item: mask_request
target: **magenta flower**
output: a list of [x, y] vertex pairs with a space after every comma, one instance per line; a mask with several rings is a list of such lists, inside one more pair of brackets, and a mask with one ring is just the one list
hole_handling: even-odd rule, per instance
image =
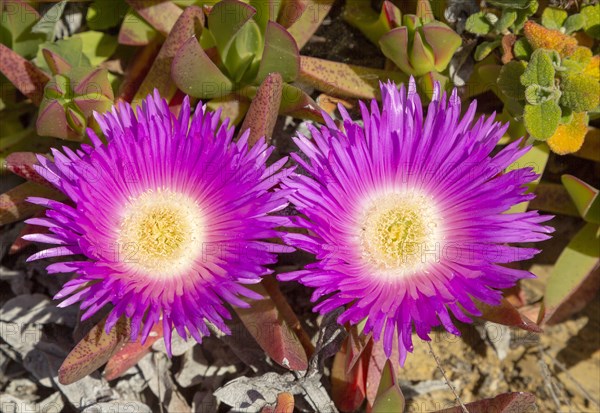
[[401, 365], [413, 347], [411, 336], [414, 327], [419, 337], [427, 341], [432, 327], [442, 325], [451, 333], [459, 335], [450, 315], [463, 322], [471, 322], [466, 313], [481, 315], [474, 303], [474, 299], [493, 305], [501, 300], [501, 289], [513, 286], [519, 279], [532, 277], [532, 273], [499, 265], [530, 258], [540, 251], [506, 244], [546, 240], [554, 229], [539, 224], [552, 218], [533, 211], [521, 213], [505, 213], [514, 205], [533, 198], [534, 194], [526, 194], [526, 184], [537, 178], [532, 168], [504, 170], [530, 149], [513, 142], [495, 155], [490, 155], [508, 127], [483, 116], [473, 123], [476, 105], [473, 101], [464, 117], [460, 118], [461, 106], [456, 91], [448, 98], [437, 89], [425, 117], [412, 79], [407, 91], [390, 83], [381, 86], [383, 102], [381, 111], [374, 100], [369, 108], [361, 103], [363, 126], [353, 121], [342, 106], [343, 127], [338, 127], [328, 116], [326, 127], [311, 129], [312, 139], [301, 136], [294, 140], [306, 157], [293, 156], [309, 175], [293, 174], [283, 179], [283, 187], [293, 191], [289, 197], [301, 215], [293, 223], [309, 232], [285, 234], [284, 240], [315, 255], [317, 260], [299, 271], [279, 275], [280, 280], [295, 280], [314, 289], [313, 300], [324, 299], [314, 308], [322, 313], [346, 306], [337, 322], [356, 324], [366, 319], [364, 334], [372, 332], [375, 340], [383, 339], [384, 351], [389, 358], [397, 337]]
[[69, 261], [52, 263], [47, 268], [48, 273], [75, 272], [75, 276], [54, 298], [65, 298], [60, 307], [80, 302], [84, 320], [109, 303], [113, 305], [106, 324], [107, 333], [122, 315], [131, 318], [132, 340], [141, 332], [142, 341], [146, 339], [152, 327], [162, 320], [167, 350], [170, 354], [171, 331], [173, 326], [184, 339], [190, 335], [198, 341], [210, 332], [205, 323], [209, 322], [228, 333], [224, 320], [230, 316], [222, 301], [238, 306], [248, 306], [240, 297], [261, 298], [242, 284], [258, 283], [263, 275], [272, 272], [264, 266], [276, 262], [276, 253], [292, 250], [263, 240], [280, 236], [275, 228], [287, 223], [287, 218], [269, 215], [286, 207], [285, 191], [271, 190], [289, 170], [280, 170], [286, 160], [282, 159], [267, 168], [266, 161], [273, 149], [262, 140], [249, 149], [246, 133], [236, 142], [232, 141], [234, 130], [219, 122], [219, 113], [211, 113], [199, 105], [190, 122], [190, 103], [185, 98], [178, 119], [170, 113], [167, 103], [155, 91], [154, 96], [148, 96], [135, 116], [130, 104], [120, 104], [109, 113], [96, 117], [107, 140], [106, 145], [89, 129], [92, 146], [83, 144], [76, 152], [65, 147], [62, 152], [53, 149], [54, 163], [40, 156], [37, 171], [50, 181], [71, 200], [64, 203], [36, 197], [28, 201], [47, 207], [46, 217], [30, 219], [28, 223], [49, 227], [50, 234], [27, 235], [28, 240], [59, 245], [34, 254], [28, 261], [44, 258], [69, 256]]

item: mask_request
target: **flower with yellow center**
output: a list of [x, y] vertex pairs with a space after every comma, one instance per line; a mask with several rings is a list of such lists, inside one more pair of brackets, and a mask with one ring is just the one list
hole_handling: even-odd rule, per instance
[[105, 306], [112, 307], [105, 325], [107, 333], [122, 316], [129, 319], [133, 341], [140, 333], [144, 341], [155, 324], [162, 323], [167, 350], [170, 354], [171, 331], [174, 327], [182, 338], [192, 337], [199, 341], [209, 333], [208, 322], [225, 332], [229, 331], [223, 319], [230, 317], [224, 302], [240, 306], [249, 306], [241, 297], [260, 297], [242, 284], [259, 283], [262, 276], [271, 272], [266, 266], [276, 261], [276, 253], [291, 250], [287, 247], [265, 241], [280, 236], [276, 228], [287, 224], [288, 218], [269, 215], [286, 207], [285, 192], [271, 190], [288, 171], [281, 169], [285, 158], [266, 169], [266, 160], [273, 149], [261, 140], [250, 149], [246, 134], [233, 143], [234, 130], [219, 122], [219, 113], [211, 113], [199, 105], [192, 117], [188, 98], [184, 100], [178, 119], [172, 115], [166, 102], [156, 93], [147, 97], [135, 114], [130, 104], [121, 104], [110, 112], [96, 118], [108, 142], [104, 144], [92, 130], [87, 131], [93, 145], [83, 145], [75, 151], [65, 148], [61, 151], [53, 150], [54, 160], [39, 156], [40, 166], [35, 168], [71, 200], [66, 203], [36, 198], [29, 201], [48, 207], [46, 217], [29, 220], [32, 224], [48, 227], [50, 234], [31, 234], [27, 239], [56, 245], [33, 255], [30, 259], [76, 256], [81, 258], [52, 263], [47, 267], [48, 273], [75, 272], [74, 278], [65, 284], [55, 298], [65, 299], [60, 306], [80, 302], [84, 320]]
[[316, 261], [297, 271], [278, 275], [280, 280], [295, 280], [314, 289], [313, 300], [321, 300], [314, 310], [325, 313], [344, 307], [337, 322], [356, 324], [364, 321], [364, 334], [372, 333], [375, 340], [382, 340], [385, 353], [389, 357], [396, 339], [401, 364], [412, 347], [412, 330], [425, 340], [433, 327], [442, 324], [450, 333], [459, 334], [450, 315], [463, 322], [472, 321], [466, 314], [479, 315], [474, 299], [491, 305], [500, 303], [503, 288], [512, 287], [519, 279], [533, 276], [528, 272], [500, 265], [530, 258], [539, 250], [514, 246], [509, 243], [541, 241], [548, 238], [552, 228], [540, 224], [550, 219], [534, 211], [507, 214], [511, 206], [531, 199], [534, 195], [526, 193], [528, 183], [538, 178], [530, 167], [503, 172], [530, 148], [520, 148], [521, 142], [514, 142], [495, 155], [490, 155], [507, 128], [491, 118], [474, 120], [475, 103], [461, 119], [461, 106], [456, 91], [449, 97], [441, 95], [438, 84], [425, 116], [412, 79], [407, 90], [390, 83], [381, 86], [383, 104], [361, 105], [362, 124], [353, 121], [342, 106], [343, 129], [325, 115], [326, 127], [310, 129], [311, 137], [296, 137], [295, 142], [305, 156], [292, 155], [308, 174], [293, 174], [283, 181], [283, 188], [291, 191], [289, 198], [301, 215], [295, 218], [294, 225], [305, 230], [284, 235], [285, 242], [314, 254]]

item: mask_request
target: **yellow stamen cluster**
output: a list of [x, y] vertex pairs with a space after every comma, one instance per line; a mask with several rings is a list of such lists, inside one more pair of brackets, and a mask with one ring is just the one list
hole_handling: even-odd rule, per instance
[[[363, 257], [375, 267], [385, 273], [390, 271], [399, 275], [411, 273], [425, 266], [428, 260], [428, 251], [435, 251], [441, 238], [440, 219], [430, 198], [420, 193], [406, 192], [408, 193], [392, 193], [372, 200], [364, 210], [359, 220], [361, 227], [359, 236]], [[435, 254], [429, 257], [435, 259]]]
[[118, 239], [121, 260], [136, 269], [157, 277], [175, 274], [190, 268], [193, 263], [199, 249], [198, 245], [202, 241], [203, 229], [201, 212], [197, 202], [184, 195], [161, 189], [156, 191], [150, 190], [144, 193], [135, 199], [131, 199], [121, 222]]

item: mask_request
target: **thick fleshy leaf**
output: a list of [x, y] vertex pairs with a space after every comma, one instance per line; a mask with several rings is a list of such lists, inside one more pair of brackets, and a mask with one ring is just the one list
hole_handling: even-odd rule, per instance
[[381, 379], [379, 384], [376, 398], [371, 411], [373, 413], [385, 413], [396, 412], [400, 413], [404, 412], [405, 402], [404, 396], [399, 386], [395, 371], [391, 361], [388, 359], [381, 374]]
[[6, 157], [6, 169], [11, 172], [33, 182], [53, 188], [53, 186], [32, 167], [38, 164], [37, 155], [31, 152], [13, 152]]
[[45, 48], [42, 51], [43, 57], [51, 71], [53, 75], [60, 74], [65, 74], [71, 70], [72, 66], [70, 63], [57, 53]]
[[0, 71], [19, 91], [32, 100], [34, 104], [39, 105], [43, 97], [43, 92], [45, 84], [50, 80], [48, 76], [29, 61], [25, 59], [9, 48], [0, 43]]
[[283, 0], [280, 6], [279, 15], [276, 21], [280, 24], [287, 29], [297, 21], [302, 15], [308, 6], [308, 2], [305, 0]]
[[159, 52], [162, 45], [158, 40], [153, 40], [152, 42], [138, 49], [132, 57], [132, 61], [129, 65], [119, 88], [119, 99], [129, 102], [131, 102], [137, 93], [140, 85], [143, 81]]
[[290, 84], [284, 83], [281, 102], [279, 112], [280, 114], [287, 115], [302, 119], [312, 120], [316, 122], [324, 123], [320, 108], [314, 100], [302, 90]]
[[239, 133], [243, 133], [250, 128], [249, 144], [253, 145], [262, 137], [266, 137], [267, 141], [270, 141], [277, 118], [282, 97], [283, 83], [282, 76], [276, 72], [268, 75], [259, 87], [256, 95], [252, 101]]
[[142, 344], [140, 339], [134, 342], [125, 343], [108, 361], [104, 370], [104, 376], [106, 380], [111, 381], [121, 376], [130, 368], [137, 364], [145, 355], [151, 351], [151, 346], [158, 340], [163, 337], [162, 323], [158, 323], [153, 326], [145, 343]]
[[414, 73], [414, 68], [409, 60], [408, 49], [409, 34], [407, 27], [398, 27], [380, 37], [379, 43], [382, 53], [396, 65], [401, 70], [405, 73]]
[[[237, 92], [234, 92], [224, 96], [212, 99], [206, 103], [208, 109], [212, 111], [221, 110], [221, 120], [229, 119], [232, 125], [237, 125], [241, 122], [249, 108], [252, 100], [248, 97]], [[252, 93], [253, 97], [256, 94]]]
[[222, 60], [226, 62], [229, 49], [235, 39], [235, 35], [239, 32], [243, 25], [256, 14], [256, 10], [247, 4], [237, 0], [223, 0], [216, 4], [209, 13], [207, 19], [208, 23], [208, 27], [214, 38], [218, 50]]
[[[385, 353], [382, 340], [377, 341], [371, 340], [366, 351], [363, 353], [363, 357], [366, 357], [367, 363], [366, 390], [366, 394], [367, 400], [370, 406], [373, 406], [377, 397], [380, 386], [380, 383], [388, 358]], [[392, 345], [392, 353], [389, 358], [392, 362], [396, 363], [395, 368], [399, 368], [398, 362], [399, 358], [397, 337], [394, 337]]]
[[61, 19], [64, 9], [66, 5], [66, 0], [63, 0], [57, 3], [56, 3], [49, 8], [36, 24], [32, 27], [31, 31], [34, 33], [38, 33], [45, 34], [47, 40], [53, 40], [55, 32], [56, 22]]
[[155, 29], [164, 36], [167, 37], [179, 17], [183, 11], [172, 2], [167, 0], [126, 0], [139, 15]]
[[148, 44], [161, 35], [135, 11], [131, 8], [125, 16], [119, 30], [118, 41], [121, 44], [133, 46], [143, 46]]
[[564, 175], [560, 178], [563, 184], [569, 193], [581, 216], [585, 220], [596, 224], [600, 224], [600, 201], [599, 190], [571, 175]]
[[[510, 393], [504, 393], [490, 399], [486, 399], [466, 404], [465, 406], [469, 413], [514, 413], [533, 412], [537, 411], [534, 395], [526, 392], [514, 392]], [[463, 413], [464, 411], [460, 405], [456, 407], [435, 411], [434, 413]]]
[[194, 37], [185, 42], [181, 47], [174, 58], [171, 66], [171, 70], [174, 82], [184, 93], [203, 99], [208, 99], [225, 96], [233, 90], [234, 85], [220, 70], [212, 61], [200, 46], [196, 38]]
[[591, 160], [596, 162], [600, 162], [600, 129], [589, 126], [588, 131], [585, 137], [584, 142], [580, 150], [573, 154], [578, 157]]
[[316, 31], [323, 21], [331, 9], [335, 1], [336, 0], [306, 0], [306, 5], [302, 14], [289, 28], [288, 31], [295, 40], [298, 47], [300, 50], [304, 46]]
[[343, 343], [341, 349], [335, 356], [331, 372], [332, 398], [339, 410], [343, 412], [352, 412], [358, 409], [364, 401], [366, 396], [365, 379], [365, 361], [362, 359], [357, 363], [351, 369], [347, 370], [348, 347], [348, 337]]
[[58, 200], [64, 199], [64, 195], [56, 190], [33, 182], [26, 182], [15, 187], [0, 195], [0, 226], [17, 221], [25, 219], [44, 209], [42, 206], [32, 204], [26, 201], [27, 198], [33, 196]]
[[60, 383], [65, 385], [73, 383], [90, 374], [107, 362], [110, 358], [118, 349], [130, 336], [130, 330], [129, 322], [124, 318], [120, 318], [108, 335], [105, 331], [106, 317], [100, 323], [93, 327], [87, 335], [76, 345], [63, 362], [58, 371], [58, 379]]
[[195, 27], [203, 27], [205, 19], [204, 14], [201, 8], [195, 6], [191, 6], [186, 8], [173, 27], [155, 60], [139, 88], [134, 98], [132, 103], [138, 103], [156, 88], [162, 97], [169, 100], [174, 96], [177, 88], [172, 79], [171, 74], [171, 65], [181, 45], [194, 36], [200, 34], [195, 32]]
[[379, 14], [373, 9], [370, 2], [362, 0], [350, 0], [346, 2], [343, 13], [343, 19], [353, 26], [358, 28], [373, 44], [378, 44], [380, 38], [386, 33], [395, 27], [390, 18], [394, 18], [401, 21], [401, 13], [399, 9], [389, 1], [385, 1]]
[[271, 72], [279, 72], [282, 77], [284, 82], [291, 82], [295, 80], [300, 69], [300, 60], [298, 48], [292, 36], [280, 25], [274, 22], [269, 21], [267, 24], [264, 48], [262, 58], [256, 78], [256, 83], [261, 83]]
[[261, 347], [276, 363], [291, 370], [306, 370], [308, 366], [308, 359], [303, 345], [291, 326], [286, 321], [283, 314], [284, 309], [278, 307], [263, 284], [257, 284], [248, 287], [264, 297], [259, 300], [252, 300], [250, 308], [233, 307], [247, 329]]
[[478, 302], [475, 303], [477, 307], [483, 314], [479, 318], [499, 324], [520, 328], [524, 330], [539, 333], [543, 330], [534, 322], [518, 311], [507, 299], [503, 298], [501, 304], [497, 306], [491, 306], [484, 303]]
[[587, 223], [574, 237], [560, 255], [551, 273], [546, 285], [546, 291], [544, 296], [543, 309], [540, 314], [540, 319], [545, 322], [552, 317], [554, 311], [572, 296], [580, 287], [594, 270], [598, 268], [600, 255], [600, 248], [598, 248], [598, 235], [599, 227], [597, 224]]
[[389, 79], [397, 83], [407, 82], [408, 78], [404, 73], [387, 71], [325, 60], [311, 57], [301, 56], [301, 67], [299, 79], [324, 92], [331, 95], [353, 97], [367, 99], [371, 99], [379, 96], [380, 92], [379, 85], [379, 81], [385, 81]]
[[457, 49], [461, 46], [462, 40], [460, 36], [445, 24], [436, 21], [428, 23], [422, 28], [425, 41], [433, 51], [435, 69], [439, 72], [445, 70]]

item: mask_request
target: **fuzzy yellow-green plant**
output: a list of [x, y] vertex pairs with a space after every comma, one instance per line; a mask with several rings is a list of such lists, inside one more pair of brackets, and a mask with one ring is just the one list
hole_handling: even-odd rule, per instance
[[574, 113], [570, 122], [565, 124], [560, 124], [552, 136], [546, 141], [552, 151], [560, 155], [565, 155], [575, 152], [580, 149], [583, 144], [587, 129], [588, 120], [586, 112], [580, 112], [578, 113]]

